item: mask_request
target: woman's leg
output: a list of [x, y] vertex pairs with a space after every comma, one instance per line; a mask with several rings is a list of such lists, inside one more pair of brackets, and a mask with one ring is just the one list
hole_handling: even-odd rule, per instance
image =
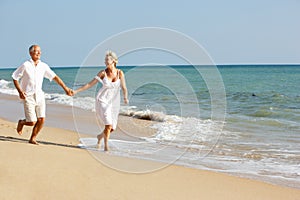
[[98, 142], [97, 143], [99, 149], [101, 146], [101, 140], [103, 139], [104, 135], [104, 130], [101, 134], [97, 135]]
[[108, 142], [112, 128], [112, 126], [110, 125], [105, 125], [105, 128], [103, 132], [104, 134], [104, 146], [105, 144], [104, 149], [104, 151], [108, 151], [109, 150], [108, 146]]

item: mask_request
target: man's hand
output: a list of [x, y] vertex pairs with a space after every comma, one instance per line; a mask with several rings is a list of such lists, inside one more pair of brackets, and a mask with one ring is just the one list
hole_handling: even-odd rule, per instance
[[56, 83], [62, 87], [68, 96], [73, 96], [74, 94], [73, 95], [73, 90], [66, 86], [62, 80], [57, 76], [56, 75], [53, 79]]
[[74, 91], [72, 89], [68, 88], [66, 90], [66, 94], [69, 96], [74, 96]]
[[23, 101], [26, 97], [26, 93], [22, 91], [22, 90], [18, 81], [19, 80], [13, 80], [13, 82], [19, 94], [20, 99], [23, 99]]
[[25, 99], [26, 97], [26, 93], [22, 91], [20, 91], [19, 94], [20, 99]]

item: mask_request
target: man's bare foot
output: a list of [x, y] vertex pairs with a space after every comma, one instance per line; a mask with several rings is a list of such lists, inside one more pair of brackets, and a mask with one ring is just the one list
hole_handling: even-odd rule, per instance
[[29, 143], [36, 145], [40, 145], [39, 144], [37, 141], [33, 140], [29, 140]]
[[104, 151], [107, 151], [105, 152], [109, 151], [109, 148], [105, 146], [104, 149]]
[[23, 120], [19, 120], [18, 123], [17, 127], [17, 131], [19, 135], [22, 135], [22, 130], [24, 125], [23, 122], [22, 124]]

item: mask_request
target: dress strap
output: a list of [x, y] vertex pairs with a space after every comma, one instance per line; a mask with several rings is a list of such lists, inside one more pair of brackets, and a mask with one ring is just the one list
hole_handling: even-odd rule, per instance
[[102, 83], [102, 80], [99, 76], [95, 76], [95, 78], [97, 81]]
[[120, 75], [120, 70], [118, 68], [117, 75], [117, 79], [120, 79], [119, 73]]

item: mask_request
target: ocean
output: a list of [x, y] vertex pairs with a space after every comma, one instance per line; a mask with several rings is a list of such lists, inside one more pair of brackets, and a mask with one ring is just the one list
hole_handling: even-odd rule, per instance
[[[217, 171], [260, 180], [291, 187], [300, 188], [300, 65], [234, 65], [204, 66], [172, 65], [170, 66], [119, 66], [125, 73], [129, 94], [129, 105], [121, 104], [120, 115], [146, 120], [150, 120], [154, 122], [151, 126], [156, 130], [156, 134], [146, 137], [141, 137], [134, 141], [112, 140], [112, 154], [153, 160], [196, 168]], [[43, 88], [46, 94], [47, 103], [73, 106], [94, 112], [95, 96], [101, 85], [80, 93], [74, 97], [68, 97], [57, 84], [52, 83], [45, 79]], [[52, 68], [69, 87], [76, 88], [91, 80], [103, 67], [56, 67]], [[11, 79], [11, 75], [14, 69], [0, 69], [0, 93], [17, 95]], [[85, 146], [96, 141], [92, 139], [82, 139]]]

